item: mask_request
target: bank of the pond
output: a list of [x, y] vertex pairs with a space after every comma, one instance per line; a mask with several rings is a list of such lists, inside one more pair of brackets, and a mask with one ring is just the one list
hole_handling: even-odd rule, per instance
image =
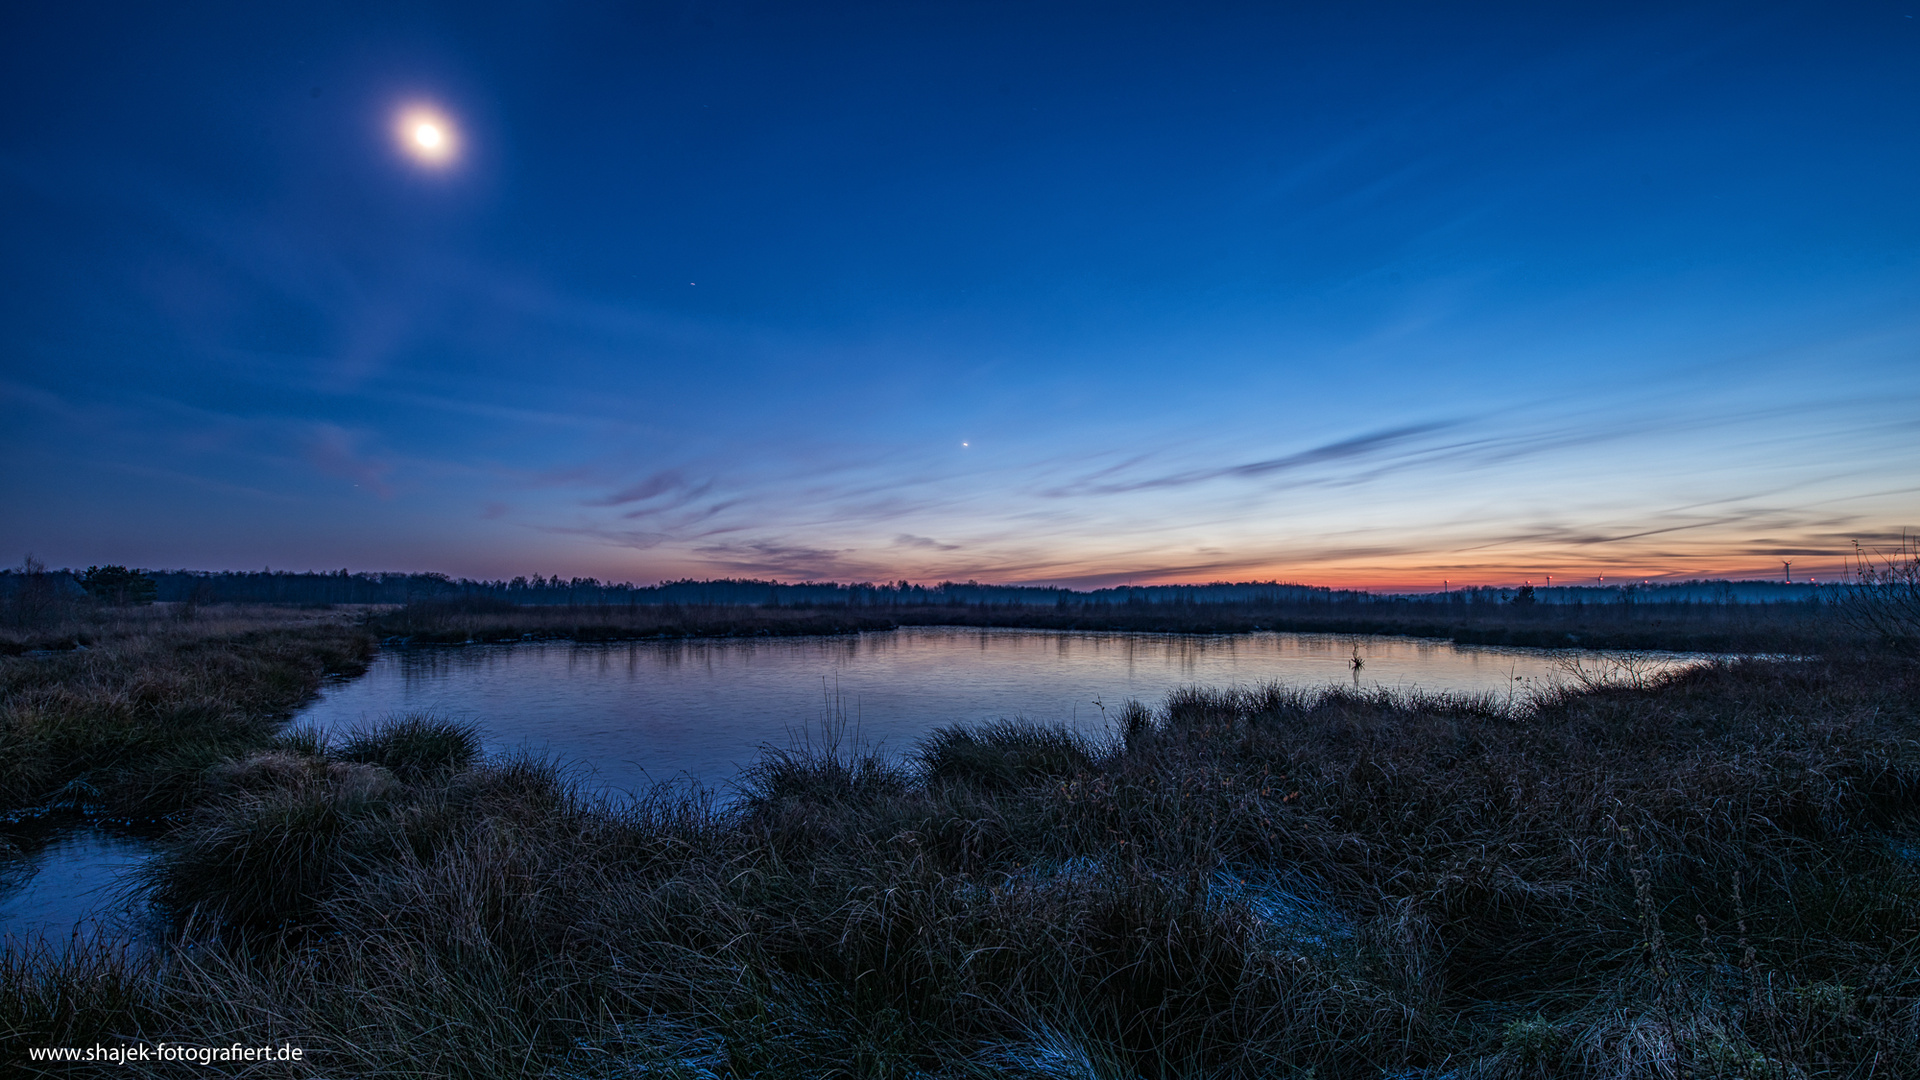
[[[175, 609], [124, 608], [84, 611], [60, 626], [33, 629], [32, 636], [73, 642], [72, 649], [0, 656], [0, 814], [41, 807], [152, 817], [193, 804], [199, 779], [210, 766], [263, 744], [296, 707], [312, 696], [328, 676], [349, 676], [363, 671], [374, 646], [353, 613], [261, 608], [205, 609], [188, 620]], [[13, 641], [31, 640], [27, 631], [14, 631]]]
[[75, 936], [124, 942], [137, 933], [127, 871], [151, 852], [154, 841], [208, 794], [207, 770], [267, 745], [287, 718], [328, 680], [361, 674], [372, 654], [372, 640], [358, 625], [361, 612], [225, 606], [186, 612], [176, 607], [74, 607], [49, 624], [0, 630], [0, 762], [0, 933], [18, 949], [33, 941], [64, 943]]
[[1920, 815], [1920, 668], [1907, 659], [1830, 656], [1801, 662], [1728, 661], [1637, 687], [1560, 688], [1521, 704], [1340, 689], [1189, 691], [1123, 715], [1113, 744], [1019, 723], [946, 731], [910, 760], [779, 753], [761, 760], [730, 807], [683, 788], [616, 805], [584, 797], [538, 761], [462, 763], [472, 733], [424, 722], [331, 745], [296, 737], [217, 772], [219, 795], [176, 838], [153, 881], [192, 921], [197, 946], [162, 965], [84, 952], [6, 957], [0, 1023], [8, 1048], [138, 1039], [304, 1046], [304, 1076], [1442, 1077], [1920, 1076], [1920, 869], [1907, 857]]

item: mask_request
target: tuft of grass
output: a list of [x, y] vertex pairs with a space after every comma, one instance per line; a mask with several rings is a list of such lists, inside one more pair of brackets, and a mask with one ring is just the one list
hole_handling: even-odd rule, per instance
[[872, 752], [858, 752], [846, 756], [767, 748], [759, 761], [745, 770], [737, 783], [744, 805], [764, 820], [792, 819], [791, 828], [795, 837], [808, 833], [813, 826], [841, 824], [819, 813], [820, 807], [866, 808], [907, 795], [911, 786], [911, 772], [891, 758]]
[[938, 728], [925, 739], [916, 756], [927, 779], [933, 782], [963, 782], [990, 788], [1008, 788], [1063, 779], [1083, 772], [1095, 757], [1084, 736], [1057, 726], [1016, 721], [1001, 721], [970, 728], [957, 726]]
[[441, 718], [428, 713], [412, 713], [389, 719], [375, 727], [350, 731], [335, 754], [342, 760], [380, 766], [407, 780], [415, 780], [434, 773], [464, 769], [478, 757], [480, 745], [478, 729], [474, 724]]
[[1566, 1040], [1564, 1033], [1556, 1026], [1536, 1013], [1533, 1017], [1508, 1021], [1502, 1032], [1502, 1047], [1522, 1069], [1538, 1069], [1542, 1071], [1559, 1062]]
[[248, 930], [272, 930], [312, 923], [320, 904], [340, 878], [394, 845], [381, 814], [392, 803], [400, 788], [392, 772], [376, 765], [302, 758], [283, 752], [266, 752], [224, 770], [235, 792], [202, 808], [189, 823], [170, 836], [147, 870], [155, 897], [186, 918], [202, 917]]

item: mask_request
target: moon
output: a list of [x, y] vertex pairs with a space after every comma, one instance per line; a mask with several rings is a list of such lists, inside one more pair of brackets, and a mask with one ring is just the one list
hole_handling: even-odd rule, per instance
[[416, 104], [403, 107], [394, 117], [393, 134], [399, 148], [417, 163], [430, 168], [442, 168], [452, 164], [459, 157], [460, 141], [458, 129], [449, 116], [432, 106]]

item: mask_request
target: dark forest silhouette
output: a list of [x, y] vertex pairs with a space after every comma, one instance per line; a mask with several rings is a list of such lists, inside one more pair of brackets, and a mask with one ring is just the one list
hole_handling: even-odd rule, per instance
[[[1496, 605], [1774, 604], [1817, 600], [1820, 587], [1807, 583], [1711, 580], [1595, 586], [1471, 587], [1436, 593], [1404, 594], [1271, 582], [1126, 586], [1081, 590], [1057, 587], [986, 584], [974, 581], [920, 585], [907, 582], [788, 582], [754, 579], [679, 580], [652, 585], [535, 575], [504, 580], [476, 580], [435, 573], [356, 572], [145, 570], [154, 588], [139, 598], [175, 603], [402, 604], [441, 600], [484, 599], [519, 605], [605, 606], [896, 607], [961, 606], [1048, 608], [1185, 605], [1355, 606], [1377, 604], [1484, 608]], [[87, 573], [35, 569], [0, 571], [0, 596], [33, 586], [76, 597], [86, 594]]]

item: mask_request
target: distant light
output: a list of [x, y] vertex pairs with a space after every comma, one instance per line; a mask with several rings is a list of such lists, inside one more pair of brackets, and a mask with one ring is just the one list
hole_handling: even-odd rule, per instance
[[961, 445], [964, 448], [970, 447], [970, 443], [963, 441]]
[[458, 130], [450, 118], [438, 110], [424, 105], [412, 105], [401, 110], [395, 119], [394, 134], [401, 149], [418, 163], [435, 168], [449, 166], [459, 156], [460, 142]]

